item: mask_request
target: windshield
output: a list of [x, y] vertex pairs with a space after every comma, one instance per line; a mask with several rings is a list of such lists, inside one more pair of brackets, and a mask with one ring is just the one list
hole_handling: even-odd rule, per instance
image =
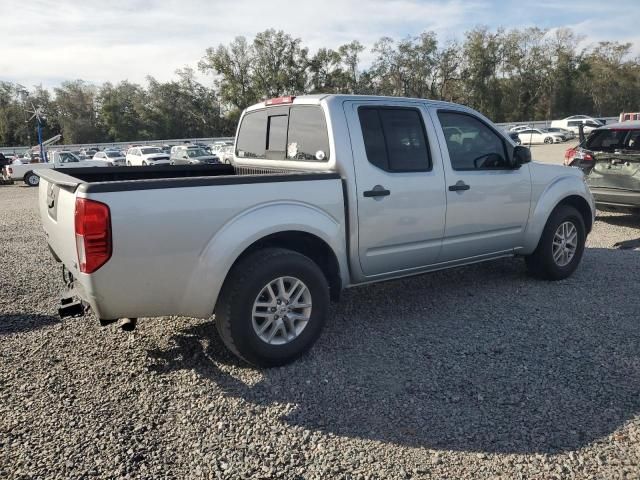
[[141, 150], [142, 154], [148, 154], [163, 153], [161, 149], [156, 147], [149, 147], [145, 148], [142, 148]]
[[120, 152], [114, 151], [107, 151], [105, 152], [107, 156], [108, 157], [113, 158], [120, 157], [122, 156]]
[[77, 162], [80, 160], [72, 153], [68, 152], [60, 152], [59, 155], [60, 160], [62, 163]]
[[207, 156], [207, 154], [204, 150], [200, 149], [188, 149], [187, 151], [187, 155], [192, 158], [197, 157]]

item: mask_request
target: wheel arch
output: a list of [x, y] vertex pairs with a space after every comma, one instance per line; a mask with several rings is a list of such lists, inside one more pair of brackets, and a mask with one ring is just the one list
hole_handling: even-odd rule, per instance
[[30, 184], [27, 179], [31, 174], [35, 175], [39, 177], [33, 170], [28, 170], [23, 176], [23, 181], [26, 185], [31, 186], [36, 186]]
[[566, 197], [559, 202], [554, 209], [554, 210], [563, 205], [568, 205], [573, 207], [582, 215], [587, 235], [591, 232], [593, 225], [593, 220], [591, 208], [586, 200], [582, 197], [578, 195], [571, 195]]
[[590, 233], [593, 226], [593, 203], [589, 201], [590, 194], [582, 179], [574, 176], [563, 176], [550, 184], [540, 196], [528, 222], [523, 250], [519, 253], [526, 255], [532, 253], [536, 248], [542, 235], [545, 226], [552, 213], [561, 205], [569, 205], [577, 209], [584, 221], [586, 233]]
[[296, 230], [287, 230], [270, 234], [256, 241], [247, 247], [236, 259], [231, 266], [230, 270], [248, 255], [265, 248], [274, 247], [282, 248], [294, 251], [306, 256], [315, 262], [323, 272], [330, 288], [331, 300], [338, 300], [343, 287], [339, 263], [335, 253], [328, 243], [316, 235], [304, 231]]
[[311, 258], [321, 269], [329, 282], [332, 300], [338, 298], [340, 290], [349, 283], [349, 275], [344, 221], [317, 207], [302, 202], [280, 201], [241, 212], [219, 229], [204, 247], [200, 254], [188, 281], [182, 287], [181, 311], [192, 312], [191, 316], [206, 318], [213, 312], [220, 292], [231, 270], [241, 258], [261, 248], [270, 247], [288, 248]]

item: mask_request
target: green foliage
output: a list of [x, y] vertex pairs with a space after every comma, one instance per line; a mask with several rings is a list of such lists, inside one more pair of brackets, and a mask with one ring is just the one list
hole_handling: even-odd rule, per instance
[[212, 76], [212, 87], [206, 86], [197, 80], [194, 70], [188, 67], [177, 71], [175, 80], [162, 83], [149, 76], [144, 86], [124, 81], [114, 85], [107, 83], [97, 86], [79, 80], [64, 82], [52, 92], [40, 87], [29, 90], [18, 84], [0, 81], [0, 145], [28, 145], [36, 142], [35, 123], [26, 121], [32, 102], [46, 111], [45, 139], [61, 131], [66, 143], [219, 136], [233, 134], [238, 117], [243, 109], [263, 99], [288, 94], [325, 93], [375, 94], [437, 99], [467, 104], [499, 122], [561, 118], [578, 113], [609, 116], [625, 111], [640, 111], [640, 59], [631, 57], [632, 45], [615, 42], [601, 42], [587, 48], [577, 48], [583, 39], [569, 29], [545, 30], [534, 28], [492, 31], [485, 27], [479, 27], [465, 33], [463, 40], [441, 44], [434, 33], [429, 31], [399, 40], [383, 37], [371, 47], [372, 60], [369, 68], [362, 68], [361, 59], [366, 48], [356, 40], [334, 49], [321, 48], [312, 55], [299, 38], [271, 29], [258, 33], [252, 41], [237, 36], [230, 44], [208, 48], [198, 66], [200, 73]]

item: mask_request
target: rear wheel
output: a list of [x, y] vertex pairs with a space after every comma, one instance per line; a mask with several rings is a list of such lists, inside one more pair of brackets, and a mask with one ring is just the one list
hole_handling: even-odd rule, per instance
[[127, 161], [126, 164], [128, 166], [132, 166], [131, 162], [129, 161]]
[[34, 173], [34, 172], [30, 171], [25, 174], [24, 179], [25, 184], [26, 184], [31, 187], [34, 187], [39, 185], [39, 176]]
[[568, 205], [561, 205], [556, 208], [550, 216], [544, 229], [538, 245], [535, 251], [525, 259], [529, 272], [537, 277], [550, 280], [559, 280], [569, 277], [579, 265], [584, 251], [586, 238], [584, 221], [581, 215], [575, 208]]
[[264, 368], [286, 364], [304, 354], [317, 340], [325, 323], [329, 301], [329, 287], [323, 272], [311, 259], [297, 252], [278, 248], [268, 248], [249, 255], [234, 266], [225, 283], [216, 306], [216, 326], [225, 345], [235, 354], [250, 363]]

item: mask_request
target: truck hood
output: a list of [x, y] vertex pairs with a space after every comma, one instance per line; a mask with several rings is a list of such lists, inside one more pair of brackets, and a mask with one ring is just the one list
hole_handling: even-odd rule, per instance
[[548, 180], [561, 176], [565, 176], [570, 175], [579, 178], [583, 177], [583, 172], [579, 168], [573, 167], [566, 168], [566, 166], [532, 161], [530, 164], [532, 177]]

